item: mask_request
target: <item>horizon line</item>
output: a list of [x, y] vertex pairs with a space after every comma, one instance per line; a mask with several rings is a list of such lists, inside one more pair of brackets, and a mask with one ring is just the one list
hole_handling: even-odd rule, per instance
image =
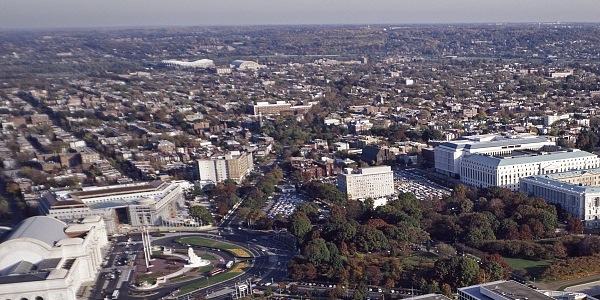
[[36, 31], [40, 32], [47, 31], [64, 31], [73, 30], [77, 31], [94, 30], [116, 30], [139, 29], [158, 29], [181, 28], [227, 28], [250, 27], [256, 28], [261, 27], [340, 27], [348, 26], [355, 27], [373, 26], [376, 27], [399, 26], [450, 26], [481, 25], [492, 26], [515, 25], [600, 25], [600, 21], [574, 21], [570, 22], [560, 21], [547, 21], [543, 22], [533, 21], [513, 21], [509, 22], [493, 21], [488, 22], [445, 22], [435, 23], [431, 22], [425, 23], [317, 23], [263, 24], [210, 24], [188, 25], [125, 25], [107, 26], [109, 25], [72, 26], [40, 27], [12, 27], [0, 28], [0, 32]]

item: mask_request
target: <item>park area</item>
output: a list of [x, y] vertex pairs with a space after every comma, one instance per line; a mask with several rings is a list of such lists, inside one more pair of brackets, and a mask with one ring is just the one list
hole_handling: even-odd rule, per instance
[[204, 238], [198, 237], [182, 237], [184, 238], [177, 239], [176, 242], [181, 244], [193, 246], [203, 247], [221, 250], [229, 252], [232, 255], [239, 258], [249, 258], [253, 257], [251, 253], [239, 246], [231, 243]]

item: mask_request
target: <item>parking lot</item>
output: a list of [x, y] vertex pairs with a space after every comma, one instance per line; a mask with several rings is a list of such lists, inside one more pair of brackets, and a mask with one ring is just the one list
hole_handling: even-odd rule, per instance
[[294, 193], [284, 193], [273, 197], [267, 206], [267, 217], [273, 218], [278, 215], [282, 215], [287, 217], [294, 213], [298, 205], [307, 202], [301, 195]]
[[444, 187], [428, 179], [422, 175], [414, 171], [414, 169], [398, 170], [394, 172], [394, 179], [397, 190], [401, 192], [408, 192], [412, 193], [420, 200], [429, 200], [433, 198], [441, 198], [450, 194], [450, 189]]

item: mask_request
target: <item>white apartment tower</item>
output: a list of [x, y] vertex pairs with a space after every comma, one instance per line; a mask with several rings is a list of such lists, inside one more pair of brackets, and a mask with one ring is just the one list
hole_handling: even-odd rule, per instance
[[227, 179], [231, 179], [240, 184], [253, 168], [253, 157], [251, 153], [240, 153], [239, 151], [235, 151], [222, 156], [215, 156], [205, 159], [200, 159], [197, 161], [198, 165], [199, 180], [203, 181], [211, 181], [215, 183], [222, 182]]
[[376, 167], [362, 168], [356, 173], [352, 173], [352, 169], [347, 169], [342, 173], [338, 174], [337, 181], [338, 189], [346, 193], [349, 200], [350, 199], [364, 199], [371, 198], [375, 199], [393, 195], [395, 191], [394, 189], [393, 172], [390, 166], [378, 166]]

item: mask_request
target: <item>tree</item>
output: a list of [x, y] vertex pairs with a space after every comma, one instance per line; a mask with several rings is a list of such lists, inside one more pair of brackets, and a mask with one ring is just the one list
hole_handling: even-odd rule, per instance
[[203, 225], [213, 224], [215, 221], [210, 211], [209, 211], [203, 206], [198, 205], [194, 206], [189, 207], [189, 213], [191, 217], [198, 221]]
[[305, 213], [309, 218], [312, 222], [314, 222], [318, 221], [319, 215], [319, 209], [318, 205], [313, 202], [307, 202], [300, 204], [297, 208], [298, 211], [301, 211]]
[[319, 266], [320, 264], [330, 262], [331, 254], [326, 244], [325, 240], [321, 238], [317, 238], [310, 241], [303, 250], [304, 255], [310, 263], [314, 264], [315, 266]]
[[442, 257], [448, 257], [452, 256], [456, 254], [456, 250], [452, 246], [442, 242], [440, 242], [437, 246], [437, 250], [439, 255]]
[[363, 225], [358, 225], [357, 232], [355, 237], [355, 241], [359, 250], [363, 252], [367, 252], [385, 250], [389, 248], [389, 242], [386, 236], [379, 230], [369, 226]]
[[566, 229], [570, 232], [575, 234], [579, 234], [583, 233], [584, 227], [584, 226], [581, 220], [580, 219], [571, 217], [567, 222], [567, 226]]
[[504, 279], [508, 278], [510, 273], [510, 266], [504, 259], [500, 254], [494, 253], [496, 254], [488, 255], [484, 256], [481, 262], [481, 268], [486, 274], [485, 281], [492, 281]]
[[22, 193], [18, 184], [13, 182], [7, 182], [5, 188], [5, 192], [10, 195], [14, 197], [18, 196]]
[[10, 211], [9, 204], [7, 200], [3, 197], [0, 196], [0, 217], [3, 219], [7, 217], [9, 215]]
[[303, 241], [307, 233], [311, 231], [312, 225], [309, 218], [304, 212], [297, 211], [292, 214], [290, 218], [290, 231], [294, 236], [298, 238], [299, 241]]
[[382, 278], [381, 270], [376, 266], [368, 266], [366, 269], [364, 274], [366, 278], [365, 279], [369, 280], [370, 284], [373, 285], [379, 285], [383, 277]]
[[450, 284], [453, 289], [474, 284], [476, 281], [479, 269], [478, 263], [474, 260], [468, 257], [461, 256], [437, 260], [434, 266], [434, 273], [436, 278], [441, 282]]

